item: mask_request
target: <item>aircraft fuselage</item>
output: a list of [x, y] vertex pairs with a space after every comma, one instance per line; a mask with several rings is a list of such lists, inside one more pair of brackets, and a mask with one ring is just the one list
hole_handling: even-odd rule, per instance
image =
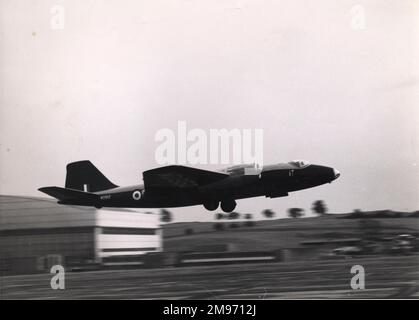
[[325, 166], [308, 164], [304, 162], [292, 162], [288, 163], [265, 166], [256, 174], [246, 174], [246, 169], [250, 166], [235, 166], [222, 171], [223, 176], [210, 183], [199, 184], [187, 179], [190, 177], [181, 174], [171, 173], [160, 174], [159, 179], [169, 182], [167, 186], [162, 183], [147, 188], [148, 183], [124, 187], [116, 187], [88, 193], [96, 196], [89, 199], [73, 197], [59, 200], [59, 204], [82, 205], [88, 205], [98, 207], [151, 208], [178, 207], [202, 205], [207, 209], [212, 211], [217, 209], [220, 203], [223, 211], [230, 212], [235, 208], [236, 204], [235, 200], [263, 196], [271, 198], [287, 196], [291, 192], [314, 187], [331, 182], [338, 178], [340, 174], [337, 170]]

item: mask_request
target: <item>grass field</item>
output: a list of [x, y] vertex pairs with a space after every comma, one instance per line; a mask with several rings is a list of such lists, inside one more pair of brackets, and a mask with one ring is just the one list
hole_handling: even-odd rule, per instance
[[[280, 219], [257, 221], [255, 226], [245, 227], [243, 221], [225, 220], [220, 221], [225, 224], [225, 231], [215, 231], [213, 227], [215, 222], [199, 222], [175, 223], [164, 226], [164, 250], [171, 252], [190, 251], [195, 246], [199, 246], [223, 244], [232, 244], [237, 250], [246, 251], [268, 251], [283, 248], [293, 248], [300, 247], [302, 241], [323, 239], [334, 240], [344, 238], [362, 237], [366, 231], [359, 227], [361, 219], [345, 219], [338, 216], [331, 216], [297, 219]], [[419, 218], [380, 218], [375, 220], [380, 222], [382, 237], [396, 235], [402, 233], [419, 233]], [[185, 235], [185, 229], [193, 229], [193, 234]], [[228, 226], [235, 222], [240, 227], [232, 229]]]

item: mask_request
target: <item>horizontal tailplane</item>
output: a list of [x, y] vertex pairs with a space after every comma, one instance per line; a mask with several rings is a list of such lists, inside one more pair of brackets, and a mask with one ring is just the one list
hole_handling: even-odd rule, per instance
[[40, 191], [59, 200], [58, 203], [66, 204], [83, 205], [94, 205], [98, 201], [99, 197], [98, 195], [92, 193], [86, 192], [70, 189], [58, 187], [52, 186], [54, 187], [45, 187], [38, 189]]

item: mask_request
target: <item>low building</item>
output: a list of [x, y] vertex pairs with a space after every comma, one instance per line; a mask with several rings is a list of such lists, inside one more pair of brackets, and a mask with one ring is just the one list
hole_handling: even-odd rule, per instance
[[99, 209], [77, 206], [61, 206], [50, 200], [26, 197], [0, 196], [0, 267], [3, 274], [14, 274], [43, 272], [55, 264], [60, 264], [67, 268], [83, 268], [111, 264], [130, 264], [141, 263], [141, 258], [145, 253], [162, 251], [162, 234], [158, 215], [151, 213], [143, 213], [130, 209]]

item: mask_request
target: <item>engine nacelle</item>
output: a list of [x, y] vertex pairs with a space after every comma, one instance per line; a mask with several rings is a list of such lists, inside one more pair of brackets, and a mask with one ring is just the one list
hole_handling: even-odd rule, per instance
[[265, 196], [271, 198], [283, 197], [288, 196], [288, 192], [275, 187], [265, 188]]

